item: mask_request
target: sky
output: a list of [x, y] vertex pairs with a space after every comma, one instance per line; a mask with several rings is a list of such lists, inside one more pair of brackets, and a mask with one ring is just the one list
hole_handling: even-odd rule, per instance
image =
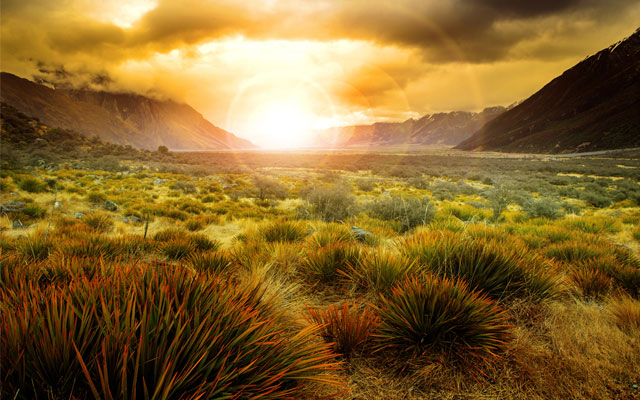
[[380, 121], [400, 121], [430, 113], [458, 110], [479, 111], [486, 107], [509, 104], [525, 99], [578, 61], [634, 33], [640, 20], [640, 2], [628, 0], [273, 0], [230, 1], [210, 0], [55, 0], [1, 0], [0, 69], [56, 86], [136, 93], [188, 103], [216, 125], [266, 147], [292, 147], [305, 144], [310, 130]]

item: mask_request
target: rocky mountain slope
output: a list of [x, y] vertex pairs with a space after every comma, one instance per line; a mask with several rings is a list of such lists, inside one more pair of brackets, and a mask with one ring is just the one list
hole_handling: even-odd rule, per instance
[[318, 132], [316, 142], [318, 146], [341, 147], [358, 146], [392, 146], [415, 145], [433, 146], [437, 145], [448, 146], [455, 145], [468, 138], [486, 122], [491, 120], [505, 111], [505, 107], [490, 107], [479, 113], [459, 111], [443, 113], [428, 114], [419, 119], [410, 119], [403, 122], [380, 122], [369, 125], [350, 126], [333, 128]]
[[173, 150], [198, 150], [251, 148], [255, 147], [252, 143], [213, 125], [190, 106], [172, 101], [162, 101], [135, 94], [126, 94], [80, 90], [55, 89], [3, 72], [0, 76], [0, 99], [26, 114], [37, 118], [47, 125], [74, 130], [89, 137], [96, 136], [105, 141], [125, 145], [129, 144], [142, 149], [154, 149], [163, 144]]
[[489, 122], [471, 137], [458, 145], [457, 149], [470, 150], [490, 150], [510, 152], [549, 153], [562, 153], [583, 152], [636, 147], [640, 147], [640, 28], [631, 36], [589, 57], [563, 73], [522, 103]]

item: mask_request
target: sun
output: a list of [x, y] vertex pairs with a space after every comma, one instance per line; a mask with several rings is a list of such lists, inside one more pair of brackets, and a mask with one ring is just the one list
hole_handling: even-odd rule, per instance
[[262, 147], [274, 149], [303, 147], [308, 144], [310, 134], [313, 128], [313, 116], [304, 109], [301, 105], [290, 102], [273, 102], [260, 107], [249, 116], [249, 124], [253, 139]]

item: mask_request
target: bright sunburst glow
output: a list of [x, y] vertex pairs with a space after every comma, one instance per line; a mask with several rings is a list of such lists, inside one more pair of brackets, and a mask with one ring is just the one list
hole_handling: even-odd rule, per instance
[[248, 125], [248, 130], [252, 132], [254, 140], [260, 145], [266, 148], [294, 148], [306, 145], [312, 130], [313, 121], [314, 117], [308, 113], [300, 106], [291, 102], [275, 102], [267, 104], [257, 109], [249, 116]]

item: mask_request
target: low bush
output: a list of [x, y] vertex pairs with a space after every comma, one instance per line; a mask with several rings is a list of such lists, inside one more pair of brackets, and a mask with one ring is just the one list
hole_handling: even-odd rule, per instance
[[47, 186], [45, 182], [41, 180], [34, 177], [22, 177], [18, 183], [18, 187], [23, 190], [30, 193], [38, 193], [43, 192], [47, 190]]
[[204, 252], [194, 252], [189, 255], [187, 261], [188, 265], [200, 272], [215, 273], [219, 273], [228, 269], [232, 263], [227, 252], [223, 251], [206, 251]]
[[330, 223], [320, 227], [318, 230], [309, 237], [309, 243], [316, 247], [321, 247], [337, 243], [351, 243], [355, 241], [355, 237], [348, 227], [342, 224]]
[[301, 189], [300, 194], [301, 198], [305, 200], [309, 216], [313, 218], [319, 218], [328, 222], [332, 222], [344, 220], [355, 213], [356, 209], [355, 197], [351, 193], [350, 187], [345, 184], [337, 183], [331, 186], [308, 186]]
[[360, 256], [360, 249], [355, 245], [340, 243], [335, 243], [316, 249], [309, 251], [303, 263], [303, 267], [315, 278], [325, 282], [330, 282], [334, 281], [339, 271], [347, 272], [349, 265], [356, 265]]
[[171, 239], [163, 244], [161, 248], [161, 253], [169, 259], [174, 260], [179, 260], [184, 258], [191, 254], [195, 251], [195, 247], [191, 241], [183, 239]]
[[320, 333], [327, 343], [332, 343], [336, 353], [349, 357], [354, 353], [359, 352], [365, 352], [372, 344], [371, 338], [377, 327], [379, 319], [371, 308], [346, 301], [342, 306], [336, 306], [330, 305], [326, 310], [320, 310], [308, 309], [309, 321], [317, 324], [322, 327]]
[[640, 330], [640, 301], [627, 297], [620, 297], [622, 298], [613, 299], [609, 304], [609, 310], [615, 322], [623, 329], [632, 331], [636, 330]]
[[107, 199], [106, 195], [104, 193], [100, 192], [91, 192], [87, 194], [87, 200], [92, 203], [96, 204], [100, 204], [104, 203]]
[[399, 242], [399, 248], [407, 257], [417, 260], [424, 269], [438, 275], [467, 280], [472, 290], [480, 290], [497, 299], [522, 296], [547, 297], [555, 293], [555, 279], [550, 275], [548, 262], [532, 253], [524, 247], [511, 247], [491, 239], [475, 238], [449, 232], [421, 232]]
[[105, 233], [109, 232], [113, 230], [114, 224], [113, 219], [108, 215], [95, 213], [86, 215], [82, 218], [82, 222], [91, 228], [95, 232], [101, 233]]
[[460, 360], [490, 361], [498, 357], [506, 348], [509, 338], [509, 329], [506, 312], [486, 297], [470, 290], [465, 282], [429, 276], [424, 279], [412, 278], [408, 279], [392, 290], [390, 295], [382, 297], [377, 308], [380, 318], [379, 330], [374, 335], [377, 340], [377, 351], [391, 351], [412, 358], [432, 354]]
[[414, 270], [415, 265], [415, 261], [395, 252], [379, 248], [374, 251], [364, 252], [354, 265], [350, 266], [344, 274], [361, 287], [381, 292], [385, 292], [391, 289], [396, 282], [403, 280]]
[[261, 232], [264, 238], [268, 242], [294, 242], [302, 240], [307, 234], [307, 230], [305, 224], [298, 221], [281, 220], [270, 223], [262, 228]]
[[110, 274], [51, 288], [46, 295], [39, 289], [26, 285], [15, 293], [16, 301], [10, 301], [3, 294], [3, 322], [1, 326], [3, 393], [17, 393], [24, 398], [111, 398], [116, 393], [128, 398], [249, 398], [276, 399], [301, 397], [305, 381], [320, 381], [334, 385], [341, 384], [331, 371], [339, 367], [329, 346], [313, 339], [318, 328], [312, 327], [288, 334], [264, 306], [264, 291], [260, 288], [231, 287], [229, 282], [194, 276], [183, 270], [165, 270], [151, 266], [140, 268], [122, 266]]
[[611, 293], [613, 286], [612, 279], [604, 273], [598, 270], [586, 268], [579, 268], [571, 273], [570, 276], [575, 285], [579, 288], [583, 296], [597, 299]]
[[606, 233], [616, 233], [621, 231], [622, 227], [620, 222], [616, 219], [608, 217], [592, 216], [587, 217], [578, 217], [569, 219], [565, 219], [560, 222], [560, 225], [568, 229], [577, 230], [582, 232], [595, 234]]
[[527, 198], [520, 204], [523, 210], [533, 218], [545, 218], [553, 220], [562, 217], [562, 206], [553, 200], [545, 198], [539, 199]]
[[405, 232], [417, 226], [430, 224], [435, 214], [435, 208], [431, 203], [428, 197], [419, 198], [395, 196], [384, 196], [369, 203], [366, 207], [366, 211], [369, 216], [386, 221], [390, 221], [395, 228], [400, 232]]

